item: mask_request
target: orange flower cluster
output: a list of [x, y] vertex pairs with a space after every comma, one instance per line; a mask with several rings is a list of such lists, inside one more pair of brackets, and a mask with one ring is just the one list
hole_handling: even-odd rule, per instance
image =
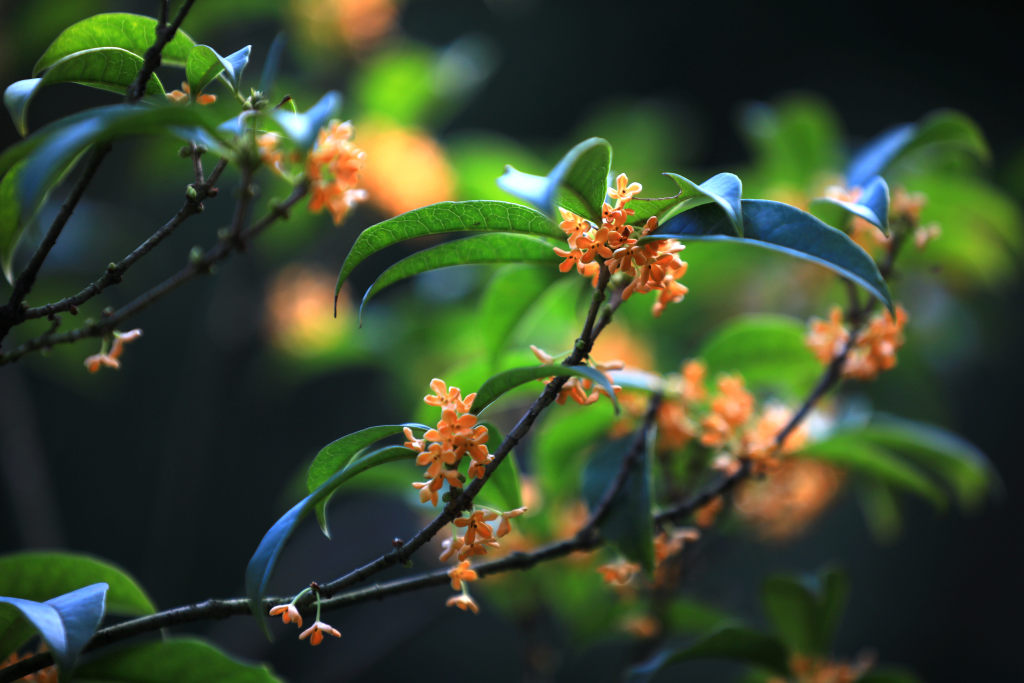
[[[794, 683], [853, 683], [863, 677], [874, 665], [873, 657], [867, 656], [861, 656], [857, 661], [850, 663], [836, 662], [794, 653], [790, 659], [789, 665], [794, 678], [790, 680]], [[789, 683], [790, 679], [785, 679], [778, 677], [767, 679], [767, 683]]]
[[[467, 516], [455, 519], [453, 523], [456, 528], [466, 529], [464, 535], [460, 537], [455, 533], [442, 543], [442, 552], [439, 559], [443, 562], [455, 557], [460, 562], [448, 572], [453, 590], [461, 590], [463, 594], [454, 596], [448, 599], [445, 606], [455, 606], [465, 611], [479, 612], [479, 608], [470, 596], [467, 583], [478, 578], [477, 572], [471, 568], [469, 557], [486, 554], [489, 548], [501, 547], [497, 539], [507, 535], [511, 530], [509, 519], [520, 516], [526, 512], [525, 506], [507, 512], [485, 509], [476, 509]], [[489, 523], [501, 519], [496, 531]]]
[[761, 480], [746, 480], [735, 491], [734, 505], [740, 517], [753, 526], [762, 539], [781, 542], [799, 536], [827, 507], [836, 498], [843, 480], [843, 471], [813, 459], [785, 459], [768, 477]]
[[331, 121], [328, 128], [320, 130], [317, 142], [307, 159], [306, 173], [311, 183], [312, 195], [309, 208], [314, 214], [326, 207], [335, 225], [340, 225], [350, 208], [367, 199], [367, 191], [357, 188], [360, 173], [366, 154], [350, 141], [355, 130], [350, 122]]
[[170, 101], [176, 104], [187, 102], [194, 99], [199, 105], [205, 106], [214, 103], [217, 99], [216, 95], [208, 94], [200, 94], [193, 99], [189, 84], [184, 81], [181, 84], [181, 90], [174, 90], [166, 94], [166, 98]]
[[[601, 395], [608, 392], [600, 385], [595, 386], [592, 380], [582, 377], [572, 376], [563, 384], [556, 399], [557, 404], [563, 405], [569, 397], [581, 405], [589, 405], [598, 401]], [[591, 363], [593, 367], [607, 376], [608, 371], [624, 369], [624, 364], [620, 361], [613, 361], [606, 363]], [[530, 349], [539, 360], [545, 365], [552, 365], [555, 358], [538, 347], [531, 345]], [[620, 386], [612, 384], [613, 389], [617, 394], [622, 390]], [[541, 379], [546, 384], [554, 378]]]
[[558, 209], [563, 219], [559, 226], [566, 233], [569, 250], [555, 248], [555, 253], [564, 259], [559, 268], [561, 272], [567, 272], [574, 267], [584, 276], [591, 277], [596, 285], [601, 263], [605, 265], [611, 274], [621, 273], [633, 277], [622, 293], [623, 301], [634, 293], [645, 293], [656, 290], [661, 292], [652, 309], [653, 316], [659, 316], [667, 304], [681, 301], [689, 290], [677, 281], [685, 275], [687, 264], [676, 255], [685, 248], [676, 240], [663, 240], [640, 245], [638, 239], [651, 233], [657, 228], [657, 217], [649, 218], [636, 238], [637, 228], [626, 223], [636, 212], [626, 206], [643, 187], [638, 183], [630, 183], [625, 173], [616, 177], [616, 188], [609, 188], [609, 196], [615, 199], [615, 206], [603, 203], [601, 227], [597, 226], [584, 218], [564, 209]]
[[482, 477], [485, 467], [494, 458], [488, 452], [486, 445], [489, 435], [486, 427], [477, 424], [477, 417], [469, 412], [476, 394], [471, 394], [463, 398], [458, 387], [448, 388], [442, 380], [435, 378], [429, 383], [435, 394], [424, 397], [424, 403], [441, 408], [442, 416], [436, 428], [425, 432], [422, 439], [417, 439], [408, 426], [404, 431], [407, 440], [404, 445], [418, 453], [416, 461], [418, 465], [427, 466], [425, 474], [426, 481], [412, 483], [420, 492], [420, 500], [437, 505], [439, 492], [446, 481], [449, 485], [449, 490], [463, 488], [464, 479], [458, 469], [463, 457], [468, 455], [471, 462], [467, 473], [470, 478]]
[[[897, 364], [896, 352], [904, 343], [903, 329], [909, 317], [902, 306], [896, 305], [895, 317], [887, 311], [875, 315], [869, 322], [867, 328], [859, 333], [842, 369], [842, 376], [859, 380], [872, 380], [881, 372], [891, 369]], [[840, 307], [835, 307], [831, 310], [829, 320], [811, 319], [806, 344], [820, 361], [826, 364], [842, 352], [849, 340], [850, 332], [843, 323], [843, 316]]]
[[[319, 593], [314, 593], [316, 600], [316, 620], [311, 626], [300, 633], [299, 639], [304, 640], [308, 638], [311, 646], [318, 646], [324, 639], [324, 634], [340, 638], [341, 634], [338, 630], [320, 619], [321, 607]], [[269, 610], [270, 617], [280, 615], [284, 624], [294, 623], [298, 629], [302, 627], [303, 620], [295, 604], [303, 595], [312, 590], [316, 590], [313, 585], [297, 594], [291, 603], [276, 605]]]
[[142, 336], [142, 329], [134, 329], [127, 332], [114, 332], [114, 341], [109, 352], [102, 351], [98, 354], [90, 356], [85, 359], [84, 364], [90, 373], [95, 373], [103, 366], [117, 369], [121, 368], [119, 358], [123, 353], [124, 345]]

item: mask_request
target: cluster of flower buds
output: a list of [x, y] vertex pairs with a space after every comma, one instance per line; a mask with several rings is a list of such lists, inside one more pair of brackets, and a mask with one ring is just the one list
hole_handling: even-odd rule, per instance
[[[860, 380], [873, 380], [880, 372], [892, 369], [897, 363], [896, 351], [904, 344], [903, 329], [909, 317], [902, 306], [896, 305], [894, 317], [887, 310], [872, 317], [865, 329], [859, 332], [841, 370], [844, 377]], [[812, 319], [807, 337], [807, 345], [822, 363], [827, 364], [840, 354], [849, 342], [850, 332], [843, 322], [842, 310], [837, 306], [831, 310], [829, 320]]]
[[142, 329], [134, 329], [127, 332], [113, 332], [114, 339], [109, 351], [106, 350], [106, 341], [100, 353], [85, 358], [84, 364], [90, 373], [95, 373], [102, 367], [109, 367], [115, 369], [120, 369], [120, 358], [124, 350], [124, 345], [142, 336]]
[[560, 227], [566, 233], [569, 249], [555, 248], [555, 253], [564, 259], [559, 268], [564, 273], [575, 267], [581, 275], [592, 278], [596, 285], [602, 262], [612, 274], [621, 273], [633, 278], [622, 292], [622, 299], [627, 299], [634, 293], [661, 292], [652, 310], [654, 316], [659, 316], [667, 304], [681, 301], [689, 290], [677, 281], [686, 273], [687, 265], [676, 255], [685, 248], [676, 240], [663, 240], [639, 244], [639, 238], [651, 234], [658, 226], [657, 217], [650, 217], [640, 229], [627, 223], [636, 212], [627, 205], [643, 187], [638, 183], [630, 183], [626, 175], [621, 173], [616, 179], [616, 188], [609, 188], [609, 196], [615, 199], [615, 205], [603, 204], [601, 226], [597, 226], [584, 218], [564, 209], [559, 209], [562, 219]]
[[489, 437], [487, 427], [477, 424], [477, 417], [470, 412], [476, 393], [463, 397], [458, 387], [448, 388], [443, 380], [435, 378], [429, 383], [435, 393], [424, 398], [424, 403], [441, 408], [442, 416], [435, 429], [427, 430], [421, 439], [417, 439], [409, 427], [404, 430], [406, 438], [405, 446], [418, 453], [416, 461], [418, 465], [426, 466], [425, 480], [411, 484], [420, 491], [420, 501], [438, 505], [438, 493], [447, 481], [450, 490], [463, 488], [465, 478], [459, 471], [459, 466], [463, 458], [468, 456], [470, 463], [467, 473], [469, 478], [481, 478], [487, 466], [493, 459], [486, 446]]

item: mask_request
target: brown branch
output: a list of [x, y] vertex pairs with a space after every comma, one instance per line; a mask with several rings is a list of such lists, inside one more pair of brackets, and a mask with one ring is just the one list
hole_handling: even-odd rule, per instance
[[[173, 290], [197, 276], [209, 273], [212, 266], [228, 257], [242, 245], [247, 244], [276, 220], [287, 217], [289, 209], [308, 194], [308, 182], [304, 181], [295, 187], [289, 197], [279, 204], [273, 205], [267, 215], [241, 232], [237, 240], [227, 235], [217, 244], [195, 258], [175, 274], [99, 321], [62, 334], [46, 334], [29, 341], [5, 354], [0, 354], [0, 365], [11, 362], [30, 352], [91, 337], [100, 337], [109, 334], [122, 322]], [[239, 202], [251, 201], [250, 193], [244, 193]], [[248, 175], [243, 181], [243, 187], [247, 185]]]
[[161, 2], [160, 17], [157, 23], [155, 40], [143, 56], [143, 65], [128, 89], [126, 95], [126, 101], [133, 102], [139, 100], [145, 92], [145, 87], [149, 79], [161, 65], [163, 48], [171, 41], [193, 5], [195, 0], [186, 0], [170, 24], [166, 24], [166, 2]]

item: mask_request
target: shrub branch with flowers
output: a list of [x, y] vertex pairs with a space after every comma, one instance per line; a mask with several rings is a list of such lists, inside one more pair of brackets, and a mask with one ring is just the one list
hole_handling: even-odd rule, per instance
[[[539, 363], [502, 369], [468, 393], [435, 377], [423, 402], [440, 413], [434, 426], [414, 422], [374, 426], [341, 437], [322, 449], [308, 469], [307, 494], [266, 532], [245, 569], [246, 598], [216, 599], [158, 612], [129, 577], [104, 563], [67, 554], [0, 557], [9, 594], [0, 601], [0, 681], [60, 674], [102, 679], [125, 667], [181, 656], [243, 670], [254, 680], [276, 680], [268, 670], [249, 667], [195, 641], [172, 637], [108, 651], [113, 644], [173, 625], [253, 613], [269, 634], [265, 616], [278, 616], [314, 647], [342, 633], [346, 606], [443, 585], [455, 592], [442, 604], [475, 614], [489, 606], [469, 591], [496, 575], [565, 559], [570, 571], [600, 576], [624, 603], [643, 595], [650, 608], [623, 621], [629, 632], [653, 639], [667, 627], [655, 604], [675, 596], [690, 549], [731, 510], [764, 536], [781, 537], [803, 528], [825, 507], [848, 471], [880, 485], [941, 502], [949, 488], [968, 499], [984, 498], [995, 477], [983, 457], [951, 435], [907, 421], [811, 429], [824, 399], [844, 381], [867, 382], [896, 367], [909, 315], [889, 291], [901, 251], [909, 245], [922, 249], [942, 233], [919, 220], [924, 197], [890, 189], [885, 174], [899, 156], [928, 145], [957, 145], [973, 135], [959, 117], [920, 123], [897, 145], [885, 135], [854, 158], [847, 182], [817, 200], [827, 221], [787, 203], [745, 198], [739, 176], [723, 172], [699, 184], [669, 172], [679, 191], [667, 197], [642, 198], [643, 186], [613, 169], [612, 147], [600, 137], [582, 141], [544, 177], [508, 168], [498, 184], [523, 203], [484, 200], [439, 203], [410, 211], [363, 230], [341, 265], [335, 297], [360, 263], [393, 245], [420, 237], [475, 233], [462, 239], [438, 242], [389, 266], [365, 293], [363, 304], [390, 284], [440, 267], [486, 263], [533, 264], [585, 281], [591, 298], [574, 344], [561, 354], [530, 346]], [[121, 367], [126, 346], [143, 332], [119, 330], [135, 313], [244, 248], [308, 196], [311, 212], [327, 211], [336, 225], [367, 196], [359, 181], [366, 154], [356, 145], [353, 124], [336, 119], [340, 98], [332, 92], [301, 114], [287, 95], [275, 103], [267, 90], [240, 90], [250, 48], [223, 57], [177, 30], [193, 3], [187, 1], [171, 22], [130, 15], [97, 15], [67, 29], [36, 65], [42, 76], [10, 85], [4, 99], [22, 133], [28, 104], [38, 88], [61, 81], [87, 81], [127, 92], [125, 103], [81, 112], [42, 128], [0, 155], [0, 254], [13, 287], [0, 312], [0, 340], [38, 319], [49, 325], [0, 351], [0, 365], [59, 344], [99, 338], [100, 352], [83, 359], [88, 371]], [[803, 353], [821, 365], [802, 393], [766, 391], [756, 372], [722, 365], [723, 346], [737, 352], [760, 334], [792, 335], [793, 328], [757, 327], [702, 356], [675, 358], [679, 375], [633, 370], [625, 360], [594, 357], [595, 345], [628, 300], [646, 300], [655, 319], [687, 297], [685, 245], [720, 241], [769, 251], [822, 267], [846, 284], [849, 302], [796, 332]], [[182, 138], [193, 176], [178, 214], [82, 290], [52, 302], [28, 305], [42, 265], [112, 145], [138, 133]], [[848, 591], [844, 575], [830, 570], [814, 586], [777, 576], [765, 585], [764, 600], [774, 633], [726, 624], [684, 645], [665, 638], [657, 651], [625, 673], [630, 680], [648, 680], [670, 662], [722, 658], [743, 663], [762, 681], [904, 681], [867, 656], [841, 657], [832, 652], [831, 639]], [[424, 468], [412, 485], [415, 503], [431, 516], [417, 532], [363, 565], [284, 596], [269, 595], [273, 573], [291, 535], [312, 512], [328, 533], [326, 506], [330, 498], [361, 473], [402, 461]], [[217, 185], [229, 167], [239, 173], [233, 219], [210, 248], [195, 248], [179, 271], [121, 306], [66, 331], [67, 316], [122, 280], [130, 269], [219, 193]], [[571, 400], [585, 418], [609, 403], [617, 415], [573, 443], [575, 492], [536, 508], [521, 450], [529, 451], [537, 431], [562, 429], [554, 417]], [[15, 278], [12, 267], [15, 248], [48, 193], [84, 153], [83, 173], [44, 238]], [[292, 193], [254, 220], [259, 175], [283, 177]], [[407, 566], [437, 540], [441, 567], [367, 583], [389, 568]], [[206, 89], [219, 81], [241, 110], [224, 122], [201, 108], [217, 98]], [[17, 577], [37, 575], [42, 567], [55, 568], [75, 587], [19, 589]], [[502, 436], [503, 418], [480, 415], [499, 401], [512, 406], [534, 386], [536, 395]], [[186, 69], [183, 87], [168, 94], [153, 73], [160, 62]], [[137, 67], [130, 77], [107, 67], [122, 59]], [[132, 618], [104, 625], [108, 607]], [[219, 159], [207, 175], [203, 164], [209, 154]], [[600, 561], [576, 560], [583, 553], [600, 554]]]

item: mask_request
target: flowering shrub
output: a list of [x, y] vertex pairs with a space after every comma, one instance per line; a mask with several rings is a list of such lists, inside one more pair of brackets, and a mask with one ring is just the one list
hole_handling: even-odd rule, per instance
[[[242, 663], [197, 640], [175, 637], [110, 649], [123, 639], [182, 623], [251, 613], [270, 636], [269, 615], [297, 628], [297, 639], [344, 650], [343, 630], [360, 628], [343, 608], [370, 600], [447, 585], [455, 594], [435, 602], [469, 613], [549, 610], [576, 630], [623, 631], [648, 644], [625, 673], [629, 680], [650, 680], [666, 665], [698, 659], [727, 659], [749, 668], [752, 681], [808, 683], [916, 681], [866, 655], [836, 655], [832, 640], [850, 590], [843, 572], [826, 568], [812, 581], [770, 576], [761, 591], [769, 628], [751, 629], [728, 615], [691, 625], [674, 623], [672, 606], [697, 609], [679, 591], [695, 552], [710, 537], [747, 533], [777, 544], [802, 535], [848, 485], [874, 495], [868, 524], [892, 522], [896, 494], [922, 498], [940, 507], [953, 497], [969, 509], [986, 499], [997, 477], [978, 450], [939, 427], [875, 414], [840, 391], [898, 370], [916, 319], [892, 295], [908, 246], [924, 259], [947, 227], [923, 221], [928, 200], [898, 168], [922, 150], [978, 149], [978, 131], [962, 114], [940, 113], [871, 142], [852, 159], [842, 185], [789, 190], [789, 202], [749, 197], [739, 174], [719, 173], [701, 183], [667, 172], [673, 193], [653, 198], [616, 166], [609, 141], [595, 137], [579, 142], [544, 176], [508, 168], [497, 181], [507, 198], [424, 203], [396, 193], [358, 142], [355, 124], [339, 119], [340, 95], [330, 91], [301, 113], [291, 95], [242, 85], [251, 47], [224, 56], [178, 30], [191, 2], [173, 19], [102, 13], [63, 31], [37, 64], [39, 76], [9, 85], [4, 99], [18, 130], [27, 135], [26, 109], [38, 89], [65, 81], [125, 92], [124, 103], [84, 110], [43, 127], [0, 154], [0, 253], [12, 290], [0, 313], [0, 365], [83, 339], [99, 339], [100, 351], [83, 359], [88, 372], [122, 367], [125, 345], [142, 337], [142, 330], [121, 331], [135, 314], [222, 262], [255, 246], [263, 232], [306, 201], [309, 215], [326, 211], [337, 227], [364, 201], [402, 212], [359, 231], [340, 262], [334, 312], [347, 316], [353, 272], [411, 241], [421, 248], [387, 265], [363, 295], [360, 314], [377, 294], [401, 281], [452, 266], [501, 264], [474, 314], [462, 319], [414, 308], [398, 319], [429, 318], [433, 330], [414, 337], [441, 336], [449, 364], [431, 370], [430, 392], [408, 422], [367, 426], [324, 445], [307, 468], [303, 496], [259, 538], [244, 573], [246, 596], [158, 610], [130, 576], [110, 564], [72, 553], [18, 553], [0, 559], [0, 680], [110, 679], [189, 680], [277, 680], [268, 669]], [[45, 302], [37, 285], [42, 265], [111, 146], [141, 134], [176, 140], [193, 168], [182, 207], [166, 224], [79, 291]], [[272, 589], [276, 568], [291, 538], [312, 513], [328, 537], [328, 502], [375, 476], [424, 521], [417, 530], [332, 579]], [[786, 316], [737, 315], [708, 330], [700, 350], [671, 344], [670, 373], [657, 372], [651, 339], [674, 339], [675, 311], [707, 293], [690, 279], [710, 269], [707, 252], [683, 249], [704, 243], [751, 249], [750, 283], [781, 271], [811, 285]], [[207, 249], [194, 248], [178, 273], [68, 330], [68, 318], [123, 281], [125, 273], [216, 197], [228, 168], [234, 174], [232, 219]], [[270, 296], [276, 347], [316, 353], [365, 332], [330, 333], [316, 314], [331, 286], [309, 271], [288, 271], [299, 284], [276, 283]], [[50, 193], [81, 157], [87, 160], [70, 197], [37, 245], [27, 229]], [[349, 4], [380, 19], [379, 30], [349, 36], [350, 48], [361, 52], [391, 29], [394, 9], [389, 3]], [[398, 141], [414, 138], [438, 176], [429, 196], [451, 194], [449, 170], [431, 143], [396, 126]], [[161, 63], [186, 70], [181, 89], [166, 92], [154, 72]], [[260, 207], [257, 182], [284, 182], [290, 194]], [[419, 371], [403, 368], [394, 386], [405, 391]], [[404, 159], [386, 139], [367, 146]], [[33, 251], [23, 264], [15, 256], [20, 241]], [[656, 332], [630, 337], [631, 325]], [[913, 311], [913, 292], [898, 292]], [[462, 345], [464, 328], [479, 336]], [[585, 313], [574, 307], [582, 290]]]

